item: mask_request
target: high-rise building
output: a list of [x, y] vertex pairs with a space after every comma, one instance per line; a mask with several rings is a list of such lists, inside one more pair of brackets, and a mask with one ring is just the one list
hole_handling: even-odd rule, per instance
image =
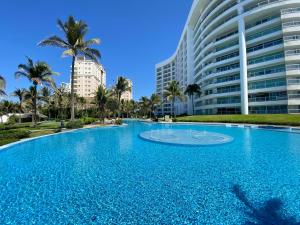
[[133, 99], [133, 89], [132, 91], [133, 87], [133, 84], [131, 80], [130, 79], [126, 79], [127, 83], [128, 81], [128, 85], [130, 89], [130, 90], [127, 91], [122, 94], [121, 97], [122, 100], [126, 100], [129, 101]]
[[88, 59], [84, 57], [77, 57], [75, 61], [74, 70], [74, 92], [81, 97], [90, 98], [94, 97], [97, 90], [100, 85], [101, 85], [106, 88], [106, 73], [103, 66], [100, 64], [92, 60]]
[[70, 93], [71, 91], [71, 84], [70, 83], [62, 82], [61, 85], [62, 90], [63, 89], [65, 93]]
[[[195, 96], [195, 108], [196, 114], [220, 114], [293, 113], [300, 113], [300, 0], [294, 0], [205, 0], [194, 0], [193, 4], [176, 51], [173, 56], [163, 62], [156, 65], [156, 91], [162, 98], [165, 87], [172, 80], [177, 80], [183, 91], [188, 84], [198, 83], [202, 90], [202, 96]], [[187, 113], [191, 114], [192, 110], [191, 101], [185, 102], [176, 102], [175, 109], [176, 114]], [[158, 110], [158, 114], [171, 114], [171, 105], [165, 99], [163, 104]]]

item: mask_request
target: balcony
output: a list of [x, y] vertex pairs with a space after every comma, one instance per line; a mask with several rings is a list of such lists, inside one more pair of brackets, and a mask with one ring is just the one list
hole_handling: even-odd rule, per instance
[[245, 10], [243, 11], [247, 12], [255, 9], [258, 8], [271, 4], [272, 4], [285, 1], [286, 0], [264, 0], [249, 6], [250, 7], [245, 7]]

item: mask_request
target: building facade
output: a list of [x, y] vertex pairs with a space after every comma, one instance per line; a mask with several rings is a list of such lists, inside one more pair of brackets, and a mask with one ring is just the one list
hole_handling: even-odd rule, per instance
[[71, 84], [70, 83], [62, 82], [60, 87], [62, 88], [65, 93], [71, 93]]
[[[171, 80], [178, 80], [183, 91], [188, 84], [198, 83], [202, 90], [202, 96], [195, 96], [195, 114], [238, 114], [277, 113], [300, 113], [300, 0], [294, 0], [194, 0], [192, 7], [178, 46], [173, 56], [163, 62], [156, 65], [156, 91], [162, 98], [164, 89]], [[187, 113], [191, 114], [191, 100], [183, 103], [177, 102], [174, 109], [177, 114]], [[158, 110], [158, 114], [170, 114], [171, 106], [166, 100]]]
[[106, 85], [106, 73], [104, 67], [100, 64], [92, 60], [87, 59], [84, 57], [77, 57], [75, 61], [74, 70], [74, 92], [81, 97], [87, 98], [91, 98], [94, 97], [97, 90], [100, 85], [102, 85], [105, 89]]
[[130, 79], [126, 79], [127, 83], [128, 81], [128, 85], [130, 89], [130, 90], [127, 91], [122, 94], [121, 97], [122, 100], [129, 101], [133, 99], [133, 83]]

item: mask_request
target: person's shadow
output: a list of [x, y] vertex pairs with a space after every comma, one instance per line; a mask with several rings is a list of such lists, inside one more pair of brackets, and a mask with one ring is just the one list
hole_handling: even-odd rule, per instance
[[244, 212], [248, 218], [248, 221], [244, 223], [246, 224], [244, 225], [300, 225], [300, 222], [297, 222], [295, 217], [294, 216], [290, 217], [286, 217], [282, 212], [283, 202], [278, 198], [274, 198], [270, 199], [265, 202], [264, 202], [263, 206], [259, 208], [255, 208], [253, 203], [251, 203], [249, 199], [247, 197], [245, 192], [241, 189], [240, 185], [234, 185], [232, 188], [231, 192], [246, 206], [245, 212]]

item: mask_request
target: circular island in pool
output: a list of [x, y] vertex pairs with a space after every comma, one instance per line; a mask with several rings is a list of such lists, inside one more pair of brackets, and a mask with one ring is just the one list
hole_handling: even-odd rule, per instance
[[140, 138], [149, 141], [168, 144], [182, 145], [195, 146], [202, 146], [213, 145], [224, 144], [232, 141], [233, 139], [232, 137], [219, 133], [213, 132], [201, 131], [186, 129], [159, 129], [157, 130], [152, 130], [143, 132], [139, 134]]

